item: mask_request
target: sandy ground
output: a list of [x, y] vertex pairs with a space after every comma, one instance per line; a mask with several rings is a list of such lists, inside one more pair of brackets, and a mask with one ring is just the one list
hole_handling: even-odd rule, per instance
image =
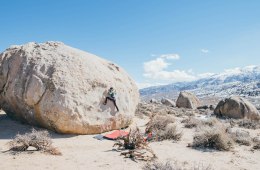
[[[143, 162], [136, 162], [119, 155], [120, 153], [113, 150], [112, 151], [114, 142], [109, 140], [104, 140], [100, 141], [93, 138], [94, 135], [82, 135], [78, 136], [70, 135], [62, 135], [50, 132], [55, 146], [59, 148], [63, 155], [61, 156], [54, 156], [36, 152], [29, 152], [16, 155], [12, 155], [9, 153], [4, 153], [0, 152], [0, 170], [25, 170], [32, 169], [36, 170], [45, 169], [60, 169], [64, 170], [69, 169], [74, 169], [79, 170], [84, 169], [96, 170], [101, 169], [126, 170], [134, 170], [141, 169], [143, 165]], [[190, 129], [182, 128], [180, 123], [178, 128], [181, 128], [184, 134], [182, 140], [176, 143], [171, 141], [155, 142], [151, 143], [150, 145], [158, 157], [159, 161], [164, 161], [168, 160], [173, 161], [177, 161], [185, 167], [198, 167], [202, 169], [210, 165], [214, 169], [228, 170], [235, 169], [244, 169], [257, 170], [260, 166], [260, 151], [250, 152], [251, 147], [245, 146], [240, 146], [236, 145], [233, 151], [226, 152], [198, 150], [187, 147], [187, 144], [192, 142], [192, 134], [194, 133], [194, 129]], [[6, 143], [9, 141], [18, 133], [22, 134], [30, 131], [32, 127], [12, 120], [6, 116], [2, 111], [0, 114], [0, 151], [3, 151], [7, 149]], [[135, 120], [135, 124], [143, 129], [147, 120], [136, 118]], [[260, 130], [250, 130], [251, 136], [255, 136], [260, 135]]]

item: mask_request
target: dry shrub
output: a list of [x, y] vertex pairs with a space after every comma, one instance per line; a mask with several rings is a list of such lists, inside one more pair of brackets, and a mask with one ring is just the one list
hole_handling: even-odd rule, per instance
[[31, 147], [35, 148], [37, 151], [41, 151], [52, 154], [53, 155], [61, 155], [61, 152], [56, 148], [52, 146], [52, 141], [48, 132], [49, 131], [43, 130], [45, 131], [36, 131], [35, 129], [31, 129], [33, 130], [29, 133], [26, 133], [22, 135], [18, 134], [16, 136], [13, 140], [8, 143], [10, 147], [9, 151], [18, 152], [27, 151], [28, 148]]
[[171, 123], [167, 125], [164, 131], [158, 131], [157, 136], [157, 137], [159, 141], [164, 140], [172, 140], [179, 141], [181, 138], [183, 134], [181, 134], [183, 133], [178, 131], [180, 130], [178, 130], [176, 125], [173, 123]]
[[249, 129], [260, 129], [260, 121], [258, 120], [253, 120], [246, 119], [242, 120], [239, 120], [237, 123], [239, 127], [243, 127]]
[[114, 145], [114, 146], [118, 146], [120, 150], [121, 149], [128, 149], [132, 150], [138, 148], [145, 148], [148, 144], [144, 139], [142, 134], [140, 132], [139, 128], [133, 128], [135, 129], [130, 129], [130, 131], [128, 135], [126, 136], [120, 137]]
[[117, 146], [117, 148], [121, 153], [121, 155], [123, 155], [128, 158], [130, 158], [134, 160], [139, 160], [150, 161], [157, 157], [156, 156], [152, 150], [148, 145], [147, 141], [143, 139], [145, 138], [143, 136], [140, 132], [139, 128], [133, 128], [135, 129], [131, 129], [128, 135], [123, 137], [120, 137], [116, 142], [113, 147]]
[[219, 150], [223, 150], [227, 151], [231, 149], [232, 148], [233, 142], [232, 138], [227, 134], [226, 129], [222, 126], [218, 125], [213, 127], [205, 126], [202, 128], [194, 135], [193, 142], [190, 146], [197, 148], [207, 148]]
[[177, 167], [174, 165], [169, 161], [168, 161], [164, 163], [160, 162], [154, 162], [145, 164], [142, 168], [144, 170], [182, 170], [182, 168], [181, 167]]
[[255, 144], [254, 143], [253, 149], [256, 150], [260, 150], [260, 142]]
[[255, 150], [260, 150], [260, 138], [258, 137], [257, 137], [253, 138], [253, 140], [254, 144], [252, 149]]
[[231, 136], [235, 142], [241, 145], [243, 145], [250, 146], [251, 144], [251, 138], [249, 132], [243, 130], [239, 130], [239, 129], [234, 132], [232, 132], [232, 129], [230, 129], [226, 131], [231, 135]]
[[184, 127], [188, 128], [192, 128], [202, 126], [210, 126], [210, 127], [214, 126], [219, 123], [218, 119], [214, 117], [215, 118], [210, 118], [205, 120], [201, 120], [193, 117], [188, 117], [188, 118], [183, 120], [182, 123], [185, 123]]
[[165, 140], [169, 140], [171, 139], [176, 141], [180, 140], [182, 136], [182, 132], [177, 132], [179, 131], [174, 123], [175, 121], [176, 120], [172, 117], [174, 116], [166, 115], [155, 115], [148, 123], [146, 129], [146, 133], [152, 133], [152, 140], [158, 141]]
[[146, 132], [151, 132], [153, 130], [165, 130], [165, 129], [167, 125], [167, 124], [174, 123], [175, 121], [174, 117], [169, 115], [155, 115], [155, 116], [151, 118], [151, 119], [147, 124]]
[[184, 123], [184, 127], [189, 128], [193, 128], [198, 126], [198, 125], [201, 121], [193, 117], [189, 117], [186, 119], [182, 120], [181, 124], [182, 123]]
[[218, 119], [214, 117], [207, 119], [204, 121], [203, 120], [203, 124], [208, 126], [212, 127], [220, 123]]
[[145, 164], [142, 168], [142, 170], [182, 170], [186, 169], [195, 170], [212, 170], [211, 166], [210, 165], [205, 167], [201, 164], [198, 165], [194, 165], [194, 166], [190, 168], [186, 168], [187, 162], [185, 162], [181, 164], [175, 161], [174, 163], [173, 163], [169, 161], [168, 161], [164, 163], [156, 161], [157, 162], [152, 162]]

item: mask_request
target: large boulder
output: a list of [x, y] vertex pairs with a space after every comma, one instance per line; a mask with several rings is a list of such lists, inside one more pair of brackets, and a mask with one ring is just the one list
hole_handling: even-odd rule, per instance
[[245, 118], [254, 120], [255, 119], [259, 119], [260, 117], [259, 112], [253, 104], [252, 104], [247, 100], [241, 97], [235, 96], [228, 98], [220, 101], [214, 111], [214, 115], [215, 114], [218, 116], [223, 116], [238, 119]]
[[[0, 54], [0, 106], [6, 112], [8, 116], [27, 123], [47, 128], [60, 133], [83, 134], [94, 134], [121, 128], [126, 127], [130, 124], [134, 115], [136, 107], [139, 101], [139, 93], [135, 83], [123, 69], [108, 61], [86, 52], [70, 47], [59, 42], [47, 42], [42, 44], [30, 43], [19, 46], [13, 46]], [[117, 92], [116, 101], [120, 111], [117, 112], [112, 102], [108, 101], [107, 105], [103, 105], [107, 92], [110, 87], [114, 87]]]
[[180, 108], [183, 107], [181, 108], [185, 108], [196, 109], [199, 105], [200, 107], [200, 102], [198, 98], [193, 94], [189, 92], [183, 92], [185, 91], [181, 92], [180, 93], [176, 102], [176, 106]]
[[171, 100], [166, 98], [162, 98], [161, 101], [161, 103], [167, 106], [174, 107], [176, 106], [175, 102]]

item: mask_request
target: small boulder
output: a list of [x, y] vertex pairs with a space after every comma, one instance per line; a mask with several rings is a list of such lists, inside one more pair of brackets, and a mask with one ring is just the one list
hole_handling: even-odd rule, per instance
[[203, 109], [205, 110], [209, 108], [207, 105], [204, 105], [202, 106], [197, 107], [197, 109], [200, 109], [198, 110]]
[[214, 114], [218, 116], [223, 116], [231, 118], [239, 119], [244, 118], [255, 120], [260, 118], [260, 116], [259, 112], [254, 105], [247, 100], [241, 97], [235, 96], [220, 101], [214, 111]]
[[159, 103], [156, 99], [152, 98], [150, 101], [150, 103], [154, 103], [158, 104]]
[[215, 108], [215, 106], [211, 105], [210, 105], [209, 109], [213, 111]]
[[165, 98], [163, 98], [162, 100], [161, 98], [161, 103], [167, 106], [174, 107], [176, 106], [175, 102], [169, 99]]
[[176, 106], [180, 108], [182, 107], [185, 108], [196, 109], [200, 104], [200, 102], [198, 98], [193, 94], [189, 92], [180, 92], [179, 96], [176, 102]]

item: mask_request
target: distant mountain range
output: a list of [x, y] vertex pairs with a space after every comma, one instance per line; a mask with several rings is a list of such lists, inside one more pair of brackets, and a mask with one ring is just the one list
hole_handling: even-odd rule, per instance
[[194, 93], [199, 97], [214, 96], [222, 98], [228, 96], [233, 95], [237, 95], [250, 97], [260, 97], [260, 66], [246, 66], [248, 67], [231, 69], [219, 74], [214, 74], [210, 76], [196, 80], [197, 81], [172, 83], [173, 84], [145, 88], [140, 90], [141, 98], [143, 99], [160, 98], [164, 97], [169, 98], [176, 98], [180, 91], [190, 91]]

